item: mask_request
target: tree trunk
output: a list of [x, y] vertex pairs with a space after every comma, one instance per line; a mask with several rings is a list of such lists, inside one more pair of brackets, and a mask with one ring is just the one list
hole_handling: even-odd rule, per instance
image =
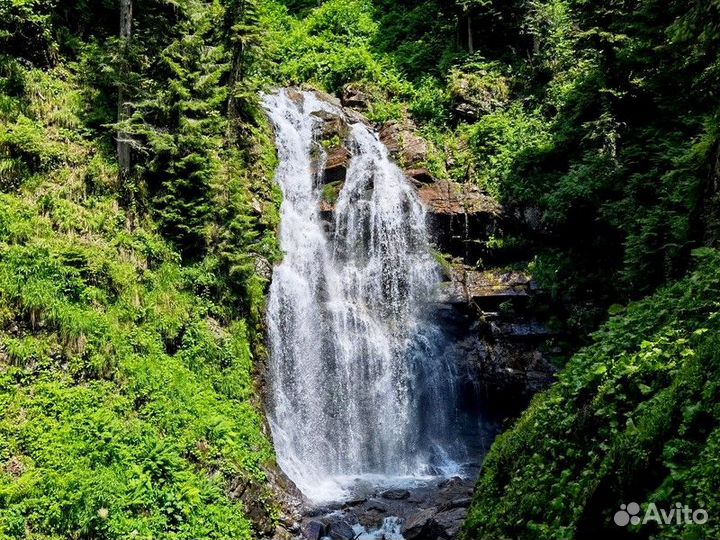
[[[128, 53], [128, 46], [132, 31], [132, 0], [120, 0], [120, 26], [119, 35], [121, 39], [121, 53], [124, 57], [121, 60], [121, 78], [118, 88], [118, 122], [123, 121], [128, 115], [128, 107], [124, 90], [126, 70], [126, 59], [125, 57]], [[121, 181], [126, 181], [130, 174], [130, 146], [128, 140], [127, 134], [120, 129], [117, 134], [117, 150]]]
[[472, 21], [471, 16], [469, 11], [470, 10], [466, 11], [467, 19], [467, 30], [468, 48], [469, 54], [474, 54], [474, 48], [472, 30]]
[[[243, 82], [244, 74], [245, 48], [241, 37], [235, 43], [232, 53], [232, 62], [229, 83], [229, 89], [228, 108], [227, 112], [229, 124], [229, 138], [238, 144], [239, 132], [238, 128], [240, 113], [240, 104], [236, 96], [239, 84]], [[233, 16], [233, 22], [241, 22], [245, 16], [246, 4], [246, 0], [242, 0], [237, 3], [236, 11]]]

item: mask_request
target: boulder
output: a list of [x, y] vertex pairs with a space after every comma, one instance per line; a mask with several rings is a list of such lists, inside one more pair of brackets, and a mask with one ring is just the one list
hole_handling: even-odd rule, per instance
[[381, 497], [385, 499], [394, 500], [402, 500], [406, 499], [410, 497], [410, 492], [405, 489], [390, 489], [381, 493]]
[[385, 124], [381, 127], [378, 135], [381, 141], [386, 147], [395, 160], [403, 166], [413, 169], [419, 167], [427, 160], [428, 150], [428, 144], [417, 133], [417, 128], [412, 122], [406, 121], [402, 123], [396, 121], [392, 121]]
[[402, 533], [406, 540], [420, 540], [441, 538], [443, 532], [437, 525], [434, 518], [438, 511], [437, 507], [433, 507], [423, 510], [411, 516], [405, 523]]
[[346, 84], [342, 91], [341, 101], [343, 106], [363, 111], [366, 111], [369, 107], [369, 98], [366, 93], [365, 93], [355, 86], [351, 84]]
[[344, 520], [340, 520], [330, 524], [328, 533], [326, 534], [333, 540], [354, 540], [356, 535], [352, 527], [348, 522]]
[[388, 509], [386, 504], [380, 501], [372, 500], [367, 503], [366, 507], [365, 507], [367, 511], [376, 511], [380, 513], [386, 513]]
[[445, 538], [456, 538], [461, 528], [467, 513], [466, 508], [459, 507], [457, 508], [439, 512], [433, 516], [432, 521], [434, 532], [439, 532], [438, 537]]
[[322, 523], [315, 520], [310, 520], [305, 526], [303, 530], [303, 537], [308, 540], [318, 540], [324, 536], [326, 532], [326, 526]]

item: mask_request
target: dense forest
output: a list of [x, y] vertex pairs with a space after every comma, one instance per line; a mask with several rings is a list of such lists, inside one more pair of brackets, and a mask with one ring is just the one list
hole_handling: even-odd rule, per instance
[[377, 126], [393, 121], [409, 124], [429, 148], [422, 165], [435, 177], [475, 186], [523, 225], [496, 237], [474, 239], [493, 260], [511, 259], [514, 268], [531, 274], [545, 295], [531, 307], [553, 333], [546, 350], [558, 372], [557, 381], [497, 438], [484, 462], [462, 538], [590, 538], [594, 533], [618, 534], [611, 517], [624, 501], [634, 500], [707, 509], [709, 523], [622, 529], [629, 538], [714, 538], [720, 536], [720, 254], [715, 249], [720, 233], [720, 4], [714, 0], [401, 0], [100, 0], [1, 0], [0, 5], [0, 538], [281, 538], [284, 491], [263, 412], [265, 298], [273, 267], [283, 257], [277, 238], [281, 194], [272, 181], [277, 161], [271, 126], [260, 104], [262, 92], [298, 85], [338, 95], [350, 88], [363, 98], [365, 118]]

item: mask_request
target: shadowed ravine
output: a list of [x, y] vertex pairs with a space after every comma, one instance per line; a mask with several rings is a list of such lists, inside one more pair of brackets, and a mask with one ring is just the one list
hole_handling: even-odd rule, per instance
[[347, 176], [335, 203], [334, 222], [329, 225], [321, 219], [322, 176], [325, 153], [317, 139], [318, 111], [344, 116], [341, 110], [312, 93], [282, 92], [264, 97], [264, 105], [275, 127], [279, 161], [276, 178], [283, 192], [280, 239], [285, 259], [273, 273], [268, 312], [269, 343], [271, 348], [269, 417], [279, 464], [307, 498], [317, 504], [347, 500], [361, 489], [421, 485], [429, 481], [463, 474], [463, 464], [478, 460], [463, 442], [464, 420], [458, 405], [456, 364], [447, 353], [448, 338], [436, 315], [436, 301], [442, 276], [431, 254], [423, 207], [405, 174], [389, 159], [387, 150], [361, 121], [351, 123], [347, 139], [351, 154]]

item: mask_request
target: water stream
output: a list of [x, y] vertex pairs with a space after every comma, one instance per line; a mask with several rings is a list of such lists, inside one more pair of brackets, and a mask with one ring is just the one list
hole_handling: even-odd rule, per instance
[[270, 292], [267, 320], [271, 356], [269, 370], [269, 420], [280, 467], [310, 500], [318, 502], [343, 500], [364, 484], [375, 487], [419, 483], [433, 477], [458, 474], [468, 452], [459, 436], [455, 364], [444, 354], [448, 339], [436, 316], [436, 301], [441, 274], [430, 250], [424, 208], [403, 172], [392, 162], [383, 143], [361, 122], [352, 123], [347, 141], [352, 155], [345, 182], [337, 198], [332, 225], [324, 223], [319, 209], [322, 196], [324, 150], [317, 140], [319, 119], [313, 112], [323, 111], [343, 116], [343, 111], [309, 92], [292, 94], [282, 91], [263, 97], [263, 103], [275, 127], [279, 162], [275, 178], [282, 191], [280, 241], [284, 259], [274, 270]]

